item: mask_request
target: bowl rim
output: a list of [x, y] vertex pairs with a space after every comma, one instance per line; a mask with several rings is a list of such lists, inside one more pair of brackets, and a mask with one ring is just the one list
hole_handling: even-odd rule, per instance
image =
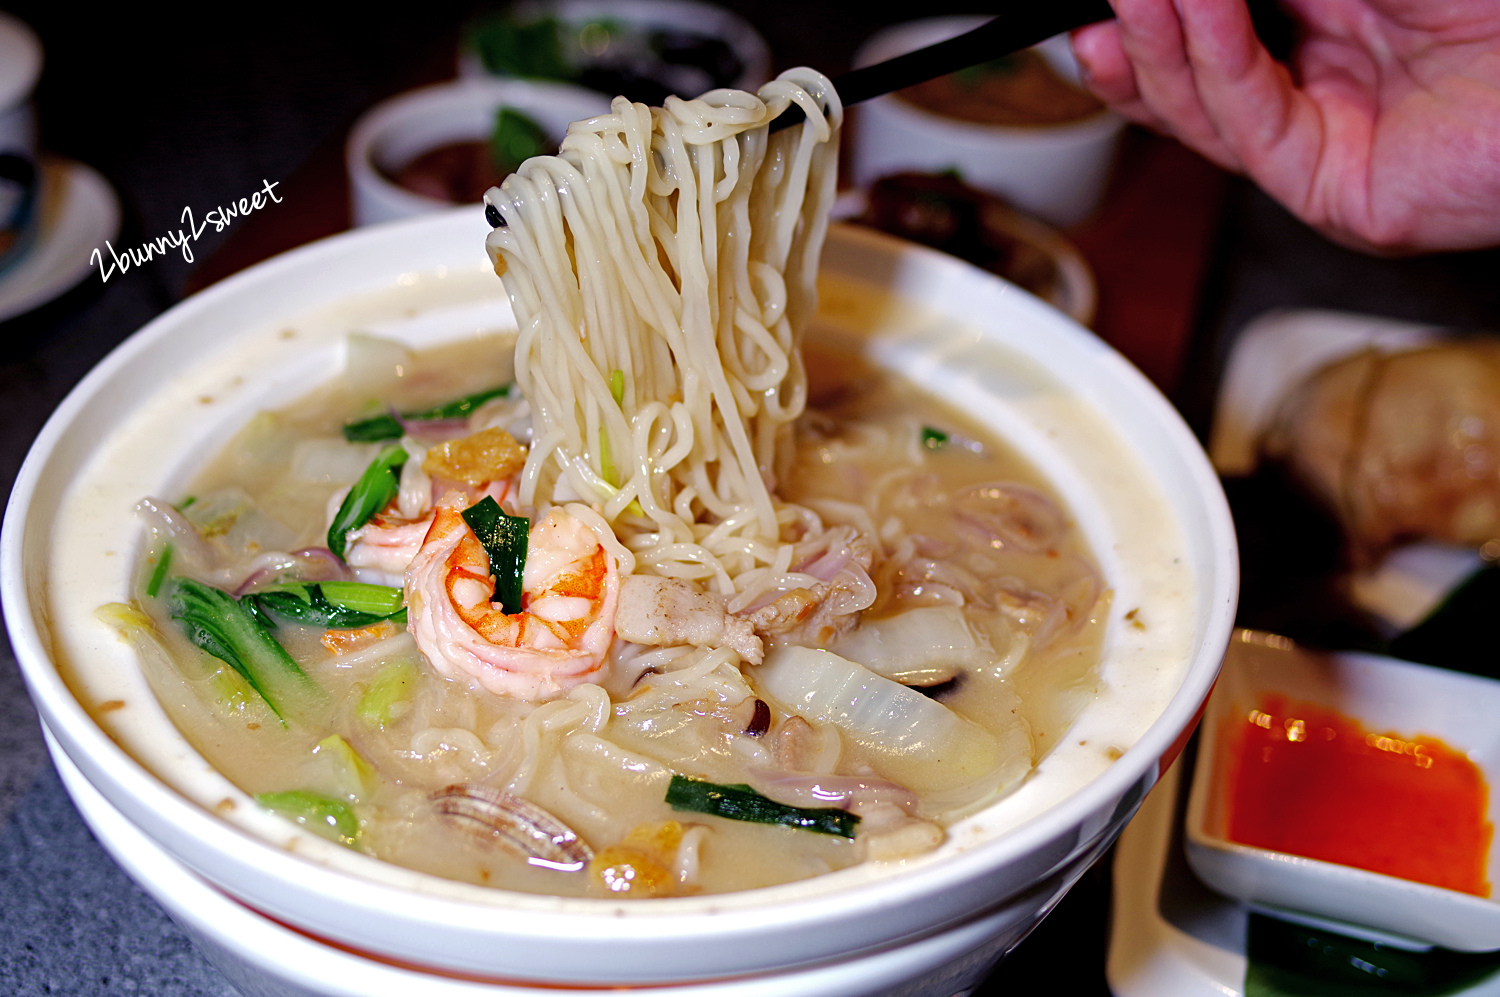
[[[586, 919], [596, 939], [628, 940], [655, 937], [668, 927], [679, 940], [719, 936], [740, 918], [781, 902], [779, 886], [728, 894], [662, 899], [645, 906], [590, 898], [556, 898], [494, 890], [495, 904], [419, 892], [321, 865], [221, 820], [159, 779], [111, 739], [77, 701], [50, 660], [35, 619], [21, 554], [31, 544], [46, 540], [28, 536], [31, 502], [53, 450], [75, 417], [120, 369], [181, 322], [192, 320], [221, 301], [281, 274], [318, 266], [356, 246], [399, 240], [430, 227], [470, 225], [474, 208], [461, 209], [335, 235], [262, 262], [182, 302], [128, 338], [82, 379], [47, 421], [18, 475], [0, 536], [0, 597], [12, 611], [6, 615], [17, 658], [39, 709], [74, 761], [95, 782], [106, 767], [139, 804], [171, 815], [183, 832], [215, 838], [227, 834], [267, 864], [292, 862], [304, 881], [327, 883], [326, 892], [341, 892], [350, 910], [399, 904], [431, 924], [472, 927], [477, 918], [490, 931], [539, 930], [542, 923]], [[1160, 420], [1160, 429], [1172, 436], [1213, 543], [1204, 560], [1216, 577], [1200, 578], [1202, 634], [1184, 667], [1182, 681], [1161, 711], [1119, 759], [1080, 788], [1003, 833], [919, 871], [895, 870], [872, 881], [826, 889], [780, 912], [782, 926], [823, 921], [833, 907], [840, 917], [903, 904], [919, 882], [922, 895], [953, 889], [995, 867], [1040, 850], [1085, 821], [1102, 803], [1151, 786], [1193, 729], [1217, 672], [1218, 659], [1230, 636], [1238, 580], [1236, 546], [1227, 503], [1204, 454], [1184, 422], [1140, 372], [1087, 331], [1068, 320], [1066, 330]], [[841, 237], [955, 266], [969, 266], [943, 254], [870, 231], [843, 228]], [[1036, 301], [999, 278], [978, 270], [982, 278]]]

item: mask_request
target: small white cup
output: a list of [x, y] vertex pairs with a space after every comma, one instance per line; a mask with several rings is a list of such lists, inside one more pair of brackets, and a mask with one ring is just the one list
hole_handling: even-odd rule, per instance
[[27, 24], [0, 11], [0, 272], [16, 261], [32, 242], [39, 218], [41, 172], [38, 166], [35, 120], [30, 98], [41, 70], [43, 53], [39, 39]]
[[389, 179], [389, 175], [427, 151], [449, 143], [486, 138], [494, 127], [496, 112], [503, 104], [529, 116], [549, 135], [561, 140], [570, 122], [608, 112], [610, 99], [599, 93], [567, 84], [517, 80], [473, 79], [437, 85], [406, 92], [377, 105], [359, 118], [346, 144], [346, 167], [350, 183], [352, 218], [357, 227], [453, 208], [451, 203], [411, 191]]
[[[1020, 208], [1064, 228], [1081, 222], [1095, 210], [1103, 196], [1124, 119], [1108, 109], [1075, 122], [1040, 126], [1010, 126], [968, 122], [927, 111], [892, 95], [860, 104], [851, 157], [855, 183], [862, 187], [883, 176], [906, 171], [933, 172], [956, 169], [967, 183], [1001, 195]], [[951, 38], [986, 22], [984, 17], [941, 17], [909, 22], [876, 32], [856, 53], [855, 66], [865, 66]], [[1076, 83], [1081, 77], [1067, 37], [1060, 34], [1036, 47], [1062, 77]]]

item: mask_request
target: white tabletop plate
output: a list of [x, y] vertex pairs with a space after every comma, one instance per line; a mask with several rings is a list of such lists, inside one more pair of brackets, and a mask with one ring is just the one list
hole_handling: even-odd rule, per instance
[[15, 317], [47, 303], [77, 285], [91, 271], [90, 254], [118, 235], [121, 217], [119, 201], [109, 183], [92, 168], [75, 161], [53, 157], [43, 160], [43, 191], [41, 224], [33, 244], [20, 259], [0, 274], [0, 322]]

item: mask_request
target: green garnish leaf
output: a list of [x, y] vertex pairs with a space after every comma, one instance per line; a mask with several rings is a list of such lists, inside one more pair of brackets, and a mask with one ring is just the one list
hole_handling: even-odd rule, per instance
[[147, 596], [153, 598], [157, 596], [168, 573], [174, 550], [173, 545], [169, 543], [164, 546], [160, 553], [145, 590]]
[[323, 836], [347, 846], [353, 846], [358, 840], [360, 827], [352, 809], [345, 803], [304, 789], [257, 794], [254, 798], [260, 805]]
[[351, 489], [341, 505], [327, 534], [327, 547], [342, 560], [347, 546], [347, 532], [363, 525], [386, 505], [399, 491], [399, 472], [409, 456], [398, 444], [383, 449]]
[[388, 412], [368, 418], [348, 423], [343, 428], [343, 435], [348, 442], [373, 442], [388, 439], [399, 439], [404, 433], [402, 421], [427, 421], [464, 418], [485, 403], [495, 398], [507, 396], [512, 388], [510, 384], [487, 389], [429, 409], [402, 412], [398, 416]]
[[827, 834], [852, 838], [860, 818], [846, 810], [835, 808], [800, 808], [779, 803], [763, 796], [744, 784], [722, 785], [673, 774], [665, 799], [674, 809], [704, 813], [735, 820], [790, 826]]
[[526, 160], [535, 156], [544, 155], [551, 150], [552, 144], [539, 124], [528, 116], [509, 107], [501, 106], [497, 112], [495, 125], [489, 139], [489, 150], [492, 161], [501, 172], [513, 172]]
[[527, 552], [530, 524], [527, 518], [506, 515], [492, 497], [488, 496], [464, 511], [462, 517], [488, 552], [491, 570], [496, 582], [494, 601], [499, 602], [504, 613], [513, 614], [522, 612], [522, 579]]
[[576, 75], [563, 53], [560, 23], [554, 18], [543, 18], [520, 24], [509, 16], [501, 14], [478, 20], [468, 31], [469, 43], [491, 74], [534, 78], [568, 80]]
[[949, 434], [930, 426], [924, 426], [921, 433], [922, 444], [927, 450], [940, 450], [948, 443], [950, 438]]
[[180, 622], [188, 639], [201, 649], [227, 663], [246, 680], [284, 723], [287, 715], [309, 700], [321, 697], [322, 691], [255, 616], [252, 610], [228, 593], [194, 580], [179, 577], [171, 589], [171, 616]]

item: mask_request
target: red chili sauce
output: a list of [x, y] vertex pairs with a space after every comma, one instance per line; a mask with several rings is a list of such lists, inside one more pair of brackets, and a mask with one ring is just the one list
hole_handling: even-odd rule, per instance
[[1350, 866], [1483, 897], [1491, 895], [1486, 870], [1493, 827], [1487, 818], [1487, 787], [1480, 769], [1464, 755], [1429, 737], [1408, 738], [1367, 732], [1357, 721], [1321, 707], [1268, 694], [1247, 717], [1226, 721], [1229, 746], [1228, 837], [1235, 842]]

